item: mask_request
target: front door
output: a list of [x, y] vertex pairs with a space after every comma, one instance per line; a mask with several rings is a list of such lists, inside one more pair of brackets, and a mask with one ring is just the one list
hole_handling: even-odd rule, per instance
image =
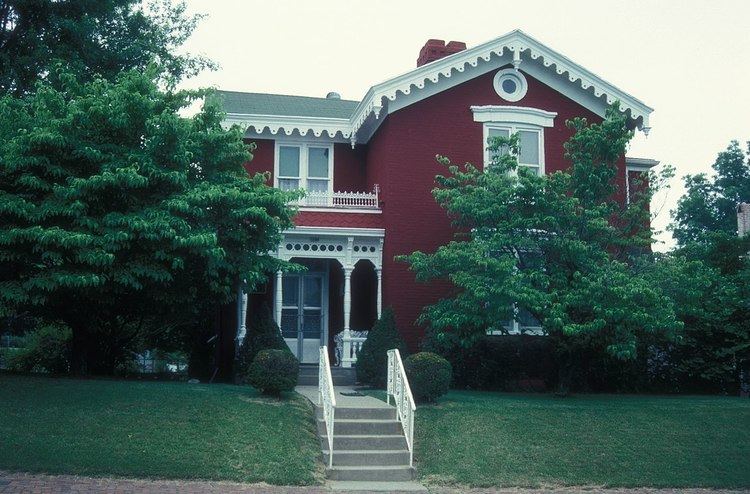
[[319, 349], [327, 335], [325, 329], [324, 293], [326, 289], [326, 277], [321, 273], [308, 273], [299, 274], [285, 274], [283, 278], [283, 285], [281, 331], [286, 343], [301, 363], [318, 363]]

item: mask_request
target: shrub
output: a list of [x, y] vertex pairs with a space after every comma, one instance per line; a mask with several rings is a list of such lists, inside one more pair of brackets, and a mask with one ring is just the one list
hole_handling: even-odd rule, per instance
[[452, 379], [452, 368], [450, 363], [444, 358], [434, 353], [428, 352], [419, 352], [404, 359], [404, 366], [415, 400], [419, 402], [433, 402], [439, 397], [447, 393]]
[[402, 355], [406, 354], [406, 346], [396, 327], [393, 310], [389, 308], [384, 310], [380, 318], [369, 332], [367, 338], [358, 354], [356, 368], [358, 382], [381, 388], [385, 387], [387, 376], [387, 351], [396, 348], [400, 351]]
[[236, 364], [236, 374], [241, 380], [248, 375], [251, 366], [255, 358], [260, 351], [269, 349], [285, 351], [291, 355], [289, 348], [285, 342], [278, 326], [273, 319], [271, 311], [266, 303], [253, 315], [247, 330], [245, 338], [238, 352]]
[[259, 390], [264, 394], [274, 395], [278, 395], [283, 391], [289, 391], [293, 390], [297, 383], [299, 370], [299, 362], [289, 351], [269, 349], [270, 350], [261, 350], [256, 356], [250, 366], [247, 376], [247, 381], [254, 387]]
[[68, 373], [70, 366], [70, 351], [72, 335], [70, 328], [61, 323], [47, 323], [39, 326], [25, 335], [23, 339], [23, 346], [12, 354], [8, 355], [6, 367], [11, 370], [27, 372]]
[[557, 374], [554, 348], [547, 336], [518, 335], [485, 336], [468, 346], [463, 345], [453, 333], [439, 333], [430, 329], [422, 345], [422, 350], [436, 353], [444, 357], [451, 363], [454, 372], [453, 386], [457, 388], [511, 391], [541, 391], [554, 386]]

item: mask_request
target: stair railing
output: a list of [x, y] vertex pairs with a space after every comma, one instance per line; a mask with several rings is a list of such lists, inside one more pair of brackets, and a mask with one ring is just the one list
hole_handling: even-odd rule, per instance
[[390, 397], [393, 396], [395, 405], [397, 410], [397, 418], [401, 422], [404, 432], [410, 457], [410, 466], [413, 466], [414, 434], [414, 419], [416, 408], [415, 403], [398, 349], [392, 349], [387, 352], [388, 357], [387, 380], [387, 401], [390, 405]]
[[325, 422], [329, 454], [329, 468], [332, 468], [333, 456], [334, 418], [336, 405], [336, 401], [332, 378], [327, 346], [321, 346], [319, 352], [319, 405], [322, 405], [324, 422]]

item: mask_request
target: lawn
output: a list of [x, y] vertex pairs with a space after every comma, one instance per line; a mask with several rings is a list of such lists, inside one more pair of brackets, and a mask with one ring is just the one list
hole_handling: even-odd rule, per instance
[[562, 399], [544, 395], [527, 395], [456, 391], [450, 393], [433, 406], [422, 406], [417, 409], [416, 436], [416, 458], [420, 477], [436, 483], [454, 483], [475, 486], [530, 486], [549, 485], [750, 487], [750, 400], [731, 397], [584, 395]]
[[262, 397], [249, 387], [161, 382], [143, 382], [104, 380], [84, 380], [13, 376], [0, 374], [0, 470], [11, 470], [103, 476], [217, 479], [290, 485], [320, 483], [321, 474], [318, 468], [320, 451], [309, 403], [297, 394], [282, 402]]

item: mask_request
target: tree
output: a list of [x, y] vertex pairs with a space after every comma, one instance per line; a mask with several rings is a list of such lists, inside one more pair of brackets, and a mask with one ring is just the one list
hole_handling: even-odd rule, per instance
[[64, 60], [79, 77], [91, 80], [97, 76], [112, 80], [124, 71], [132, 69], [144, 70], [153, 62], [164, 69], [164, 74], [177, 80], [210, 65], [206, 59], [178, 53], [178, 49], [191, 34], [201, 16], [187, 16], [185, 2], [173, 3], [169, 0], [154, 0], [147, 5], [140, 0], [6, 0], [0, 4], [0, 93], [23, 94], [33, 88], [38, 79], [47, 77], [53, 70], [55, 61]]
[[394, 311], [390, 308], [386, 308], [379, 319], [375, 323], [369, 333], [358, 354], [356, 368], [358, 381], [381, 388], [385, 388], [387, 377], [387, 352], [392, 349], [398, 349], [405, 358], [406, 346], [396, 326]]
[[[725, 151], [719, 153], [713, 167], [714, 175], [699, 174], [685, 176], [686, 191], [672, 214], [673, 222], [670, 226], [679, 245], [669, 258], [670, 264], [662, 268], [668, 275], [663, 276], [663, 283], [673, 290], [681, 308], [680, 318], [685, 322], [685, 335], [676, 347], [674, 356], [680, 371], [690, 382], [703, 381], [697, 386], [727, 391], [737, 386], [740, 372], [743, 368], [750, 374], [750, 305], [750, 262], [747, 255], [750, 250], [750, 238], [737, 238], [737, 205], [741, 202], [750, 202], [750, 151], [744, 153], [737, 141], [732, 141]], [[693, 297], [684, 297], [685, 287], [673, 284], [675, 279], [681, 279], [695, 291], [698, 286], [703, 288]], [[681, 276], [674, 266], [693, 266], [694, 274], [689, 277]]]
[[737, 233], [736, 207], [740, 202], [750, 202], [750, 141], [748, 145], [748, 152], [743, 152], [737, 141], [732, 141], [725, 151], [719, 153], [712, 167], [716, 175], [710, 177], [705, 174], [687, 175], [684, 179], [686, 192], [679, 200], [676, 210], [672, 212], [673, 222], [670, 227], [676, 240], [680, 246], [687, 246], [693, 243], [706, 244], [711, 243], [718, 233], [728, 237], [736, 237]]
[[435, 177], [439, 186], [432, 192], [437, 202], [449, 213], [458, 231], [453, 241], [430, 254], [419, 252], [401, 258], [409, 262], [419, 281], [447, 279], [456, 287], [455, 293], [426, 308], [421, 319], [436, 331], [457, 334], [467, 346], [490, 330], [506, 331], [501, 324], [525, 310], [540, 321], [547, 335], [554, 341], [560, 360], [560, 390], [567, 393], [577, 362], [576, 355], [585, 350], [604, 351], [624, 361], [635, 357], [638, 340], [648, 335], [672, 335], [679, 328], [670, 299], [631, 266], [632, 257], [647, 251], [652, 239], [647, 205], [652, 192], [666, 177], [649, 176], [651, 187], [638, 187], [630, 203], [617, 202], [616, 165], [632, 135], [617, 105], [609, 109], [602, 124], [590, 124], [584, 119], [575, 119], [567, 123], [576, 132], [564, 146], [572, 168], [540, 177], [517, 165], [519, 146], [517, 137], [492, 139], [489, 148], [493, 161], [484, 172], [471, 164], [456, 166], [443, 156], [437, 159], [448, 168], [448, 175]]
[[241, 279], [250, 287], [265, 280], [265, 274], [286, 266], [269, 255], [281, 239], [281, 231], [291, 226], [290, 195], [266, 185], [266, 175], [248, 176], [242, 164], [252, 158], [238, 128], [226, 130], [221, 127], [222, 113], [209, 100], [193, 118], [180, 117], [179, 112], [204, 93], [160, 90], [154, 79], [162, 70], [127, 71], [112, 82], [100, 78], [81, 83], [74, 73], [58, 67], [36, 91], [21, 98], [0, 97], [0, 316], [23, 312], [67, 324], [73, 331], [72, 363], [75, 370], [109, 374], [124, 357], [124, 350], [151, 328], [189, 341], [189, 333], [204, 324], [207, 307], [232, 300]]

